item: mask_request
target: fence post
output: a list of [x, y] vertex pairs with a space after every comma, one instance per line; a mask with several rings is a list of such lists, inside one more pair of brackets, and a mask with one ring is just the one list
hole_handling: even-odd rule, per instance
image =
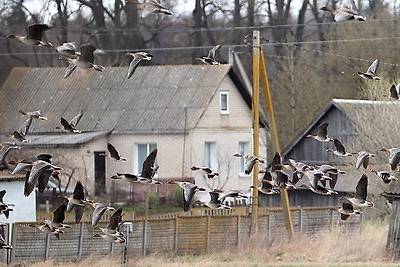
[[208, 255], [209, 252], [210, 232], [210, 217], [209, 214], [206, 218], [206, 251]]
[[82, 222], [80, 222], [79, 234], [78, 243], [78, 259], [80, 260], [82, 256], [83, 244], [83, 237], [84, 223]]
[[176, 215], [175, 219], [175, 223], [174, 236], [175, 237], [174, 240], [174, 250], [177, 255], [178, 251], [178, 221], [179, 215]]
[[45, 244], [45, 250], [44, 259], [45, 261], [48, 260], [49, 256], [49, 252], [50, 238], [50, 234], [47, 233], [46, 235]]
[[330, 213], [331, 227], [331, 233], [333, 229], [334, 228], [334, 224], [333, 217], [334, 214], [332, 209], [330, 209]]
[[268, 232], [268, 240], [271, 240], [271, 214], [272, 213], [268, 212], [268, 230], [267, 228]]
[[[16, 224], [14, 223], [9, 223], [8, 226], [8, 231], [11, 231], [11, 240], [9, 239], [8, 240], [11, 246], [12, 245], [14, 248], [16, 245]], [[7, 264], [9, 264], [14, 261], [15, 257], [15, 250], [13, 249], [11, 249], [9, 254], [7, 250]], [[9, 232], [8, 236], [10, 239], [10, 234]]]
[[240, 231], [241, 233], [240, 229], [241, 231], [240, 227], [241, 221], [241, 216], [239, 215], [237, 215], [237, 234], [236, 232], [237, 236], [237, 246], [239, 246], [240, 242]]
[[143, 226], [142, 243], [142, 255], [145, 256], [146, 256], [146, 252], [147, 240], [146, 241], [147, 237], [147, 220], [146, 218], [143, 222]]
[[304, 209], [300, 208], [299, 213], [299, 231], [301, 235], [303, 232], [303, 210]]

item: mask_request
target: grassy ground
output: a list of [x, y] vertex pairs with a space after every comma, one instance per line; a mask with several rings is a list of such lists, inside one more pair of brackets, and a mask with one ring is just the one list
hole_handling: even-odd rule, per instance
[[[339, 229], [329, 232], [324, 232], [309, 236], [296, 236], [289, 243], [285, 237], [269, 240], [263, 235], [251, 238], [244, 242], [238, 247], [215, 251], [207, 255], [194, 256], [190, 255], [179, 256], [175, 255], [150, 255], [146, 257], [138, 257], [128, 254], [129, 260], [125, 266], [152, 266], [156, 267], [183, 266], [199, 267], [206, 266], [250, 266], [254, 267], [263, 266], [332, 266], [336, 267], [343, 266], [400, 266], [398, 262], [385, 251], [388, 227], [386, 223], [376, 223], [365, 223], [361, 232], [352, 234], [344, 233]], [[33, 265], [38, 267], [55, 266], [122, 266], [121, 257], [115, 258], [110, 256], [102, 258], [90, 258], [78, 263], [70, 263], [50, 261], [38, 263]]]

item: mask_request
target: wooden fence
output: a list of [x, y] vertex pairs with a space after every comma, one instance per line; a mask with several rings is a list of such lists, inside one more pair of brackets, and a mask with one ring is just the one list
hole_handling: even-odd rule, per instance
[[[72, 228], [66, 230], [59, 240], [52, 236], [45, 234], [25, 223], [18, 223], [11, 226], [11, 243], [15, 249], [9, 251], [1, 250], [0, 255], [4, 258], [4, 262], [35, 262], [53, 258], [61, 261], [66, 260], [70, 261], [83, 259], [93, 255], [106, 255], [110, 253], [121, 253], [121, 261], [123, 253], [128, 259], [143, 255], [163, 253], [190, 254], [203, 254], [218, 250], [230, 249], [238, 246], [249, 237], [250, 233], [251, 218], [248, 214], [247, 208], [235, 208], [231, 210], [215, 210], [194, 208], [190, 214], [179, 213], [137, 218], [125, 223], [122, 227], [127, 239], [127, 245], [117, 244], [112, 244], [100, 238], [92, 237], [98, 230], [93, 230], [89, 222], [82, 222], [78, 224], [71, 224]], [[326, 206], [316, 208], [291, 208], [295, 233], [309, 235], [321, 231], [330, 231], [338, 225], [346, 231], [360, 231], [361, 216], [352, 216], [346, 221], [340, 220], [340, 214]], [[268, 240], [276, 238], [282, 239], [286, 234], [284, 218], [281, 208], [260, 208], [259, 213], [258, 232]], [[107, 223], [103, 222], [99, 224], [104, 227]]]

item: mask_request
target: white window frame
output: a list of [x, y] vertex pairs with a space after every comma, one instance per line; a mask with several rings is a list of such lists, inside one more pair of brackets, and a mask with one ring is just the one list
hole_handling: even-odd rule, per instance
[[[219, 100], [220, 108], [220, 113], [223, 114], [229, 114], [229, 92], [227, 91], [221, 91], [220, 94], [220, 102]], [[223, 110], [223, 96], [226, 96], [226, 110]]]
[[[157, 148], [157, 143], [154, 143], [151, 142], [147, 143], [136, 143], [135, 146], [135, 153], [134, 170], [134, 174], [141, 174], [142, 169], [143, 165], [143, 162], [146, 158], [152, 151], [155, 148]], [[144, 145], [146, 146], [146, 157], [142, 158], [139, 157], [139, 146], [141, 146]]]
[[217, 147], [217, 143], [213, 141], [206, 141], [204, 144], [204, 166], [208, 167], [215, 171], [219, 170], [218, 169], [218, 158]]
[[[239, 141], [238, 144], [238, 153], [244, 155], [249, 153], [250, 149], [250, 142], [248, 141]], [[239, 166], [238, 164], [239, 171], [239, 175], [242, 176], [250, 176], [246, 174], [245, 173], [245, 159], [242, 157], [240, 157], [239, 160]]]

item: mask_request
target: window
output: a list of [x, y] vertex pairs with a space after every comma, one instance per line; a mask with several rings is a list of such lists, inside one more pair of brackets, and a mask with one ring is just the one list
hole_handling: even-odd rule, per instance
[[153, 150], [153, 149], [157, 148], [157, 145], [154, 143], [144, 143], [142, 144], [136, 144], [136, 163], [134, 167], [135, 171], [135, 174], [141, 174], [143, 165], [143, 163], [147, 157]]
[[218, 168], [217, 155], [216, 142], [205, 142], [205, 149], [204, 153], [205, 157], [205, 166], [210, 168], [213, 170], [217, 170]]
[[[244, 155], [249, 153], [249, 142], [239, 142], [238, 153]], [[241, 175], [245, 175], [245, 159], [242, 157], [240, 157], [239, 160], [239, 174]]]
[[228, 96], [229, 96], [228, 92], [220, 92], [220, 110], [221, 114], [228, 114], [229, 112], [229, 100]]

